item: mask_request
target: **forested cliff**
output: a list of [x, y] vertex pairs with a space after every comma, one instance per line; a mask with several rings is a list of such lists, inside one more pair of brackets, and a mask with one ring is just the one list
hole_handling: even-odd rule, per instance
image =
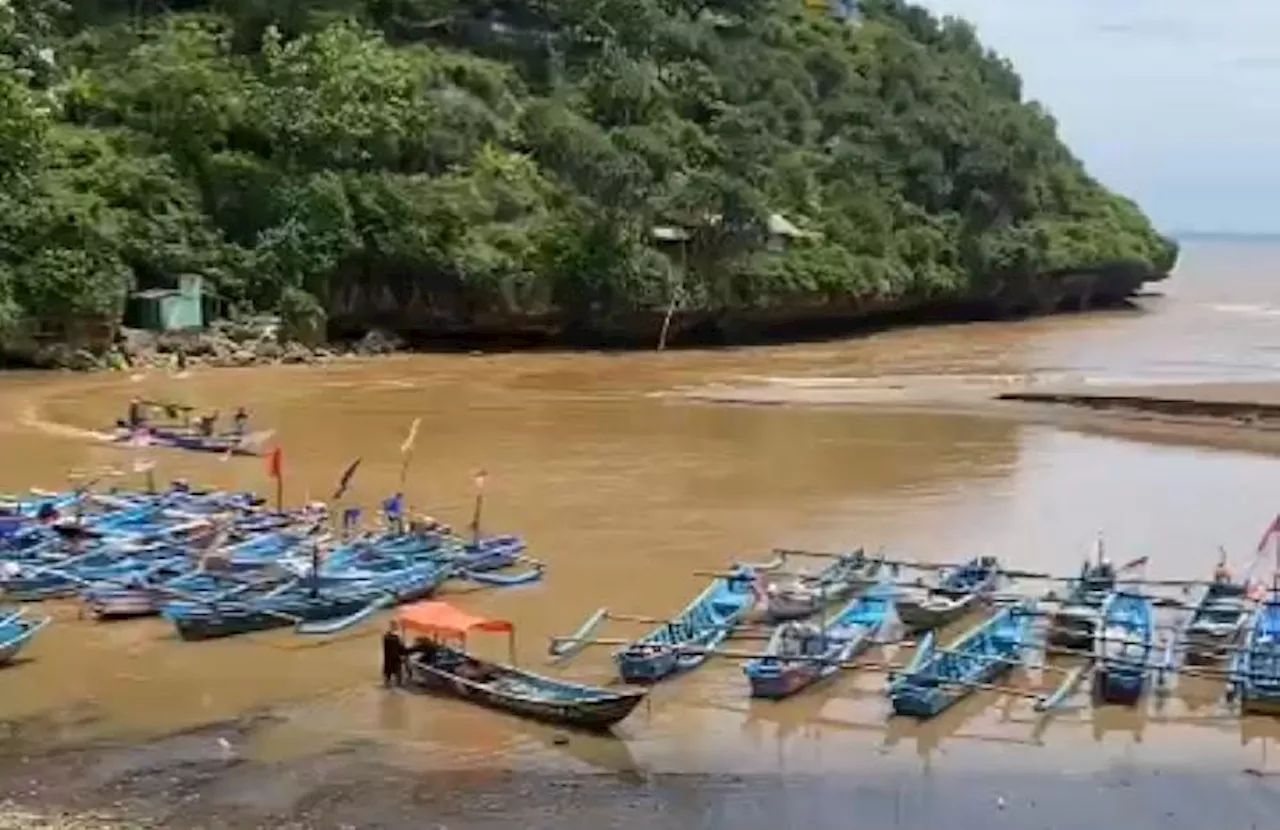
[[673, 305], [677, 329], [921, 309], [1014, 314], [1117, 301], [1173, 267], [1177, 246], [1156, 233], [1136, 205], [1096, 183], [1057, 138], [1052, 117], [1022, 96], [1019, 78], [1007, 62], [985, 50], [965, 22], [938, 19], [899, 0], [862, 0], [856, 21], [840, 21], [784, 0], [0, 0], [0, 327], [84, 317], [118, 319], [128, 290], [169, 284], [178, 274], [201, 273], [235, 313], [280, 312], [297, 333], [352, 332], [374, 324], [416, 333], [543, 327], [554, 332], [650, 333]]

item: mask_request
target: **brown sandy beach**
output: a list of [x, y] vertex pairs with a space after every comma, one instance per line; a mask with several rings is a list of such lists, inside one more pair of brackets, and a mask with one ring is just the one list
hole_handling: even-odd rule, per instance
[[[1195, 578], [1208, 573], [1222, 544], [1243, 567], [1278, 504], [1276, 314], [1269, 259], [1249, 269], [1189, 251], [1190, 278], [1132, 312], [890, 332], [851, 341], [689, 353], [418, 356], [301, 367], [194, 370], [184, 379], [153, 373], [144, 378], [3, 376], [0, 394], [0, 490], [64, 487], [66, 470], [129, 466], [131, 452], [85, 438], [115, 420], [133, 393], [220, 409], [243, 402], [284, 441], [290, 501], [325, 495], [354, 456], [365, 458], [349, 501], [369, 508], [398, 486], [400, 442], [414, 417], [423, 422], [407, 499], [458, 527], [468, 521], [473, 471], [488, 469], [486, 526], [523, 534], [549, 571], [544, 584], [511, 591], [450, 590], [448, 598], [472, 610], [517, 622], [520, 665], [590, 683], [609, 682], [612, 664], [603, 648], [564, 668], [545, 667], [547, 636], [570, 632], [598, 606], [647, 616], [675, 612], [706, 585], [694, 572], [759, 558], [773, 545], [827, 551], [859, 544], [937, 563], [990, 552], [1017, 568], [1072, 573], [1101, 533], [1118, 558], [1150, 554], [1152, 577]], [[208, 828], [610, 828], [1004, 830], [1097, 828], [1267, 830], [1280, 808], [1280, 722], [1239, 717], [1222, 704], [1220, 681], [1184, 682], [1134, 710], [1081, 705], [1045, 721], [1016, 697], [981, 693], [925, 725], [887, 716], [883, 675], [853, 671], [780, 705], [748, 701], [740, 664], [718, 660], [660, 687], [611, 740], [567, 734], [454, 702], [382, 690], [376, 683], [379, 625], [316, 642], [287, 631], [207, 643], [180, 643], [159, 619], [103, 626], [78, 618], [74, 602], [47, 605], [56, 620], [16, 666], [0, 671], [0, 802], [0, 828]], [[161, 475], [261, 491], [268, 486], [259, 458], [228, 461], [157, 451]], [[1006, 393], [1093, 396], [1061, 404], [997, 399]], [[1033, 671], [1015, 682], [1038, 689], [1045, 679]], [[618, 627], [607, 636], [638, 635], [643, 627]]]

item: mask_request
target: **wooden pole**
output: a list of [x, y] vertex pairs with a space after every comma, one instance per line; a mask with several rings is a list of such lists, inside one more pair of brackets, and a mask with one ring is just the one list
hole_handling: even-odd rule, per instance
[[413, 457], [413, 450], [411, 448], [402, 454], [402, 461], [399, 474], [399, 485], [398, 492], [402, 493], [405, 491], [408, 471]]
[[487, 475], [483, 469], [474, 474], [474, 481], [476, 488], [475, 501], [471, 526], [473, 537], [473, 546], [478, 548], [481, 540], [481, 521], [483, 505], [484, 487]]

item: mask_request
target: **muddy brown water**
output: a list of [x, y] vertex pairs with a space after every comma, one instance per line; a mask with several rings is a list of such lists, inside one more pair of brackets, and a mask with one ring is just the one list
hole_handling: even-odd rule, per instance
[[[1267, 456], [1146, 444], [971, 416], [858, 409], [728, 405], [688, 399], [681, 392], [764, 384], [783, 391], [898, 376], [904, 384], [1038, 378], [1115, 384], [1280, 379], [1280, 253], [1274, 247], [1190, 246], [1181, 273], [1137, 312], [892, 332], [854, 341], [707, 352], [414, 356], [322, 367], [195, 371], [188, 379], [11, 375], [0, 378], [0, 489], [66, 486], [66, 470], [128, 469], [139, 453], [90, 440], [137, 394], [227, 410], [244, 401], [260, 428], [274, 428], [283, 449], [288, 501], [330, 497], [340, 471], [356, 457], [364, 459], [344, 504], [372, 508], [398, 486], [400, 442], [414, 417], [423, 419], [406, 489], [411, 505], [462, 527], [470, 517], [473, 471], [487, 470], [485, 526], [523, 534], [549, 571], [543, 584], [507, 590], [449, 589], [449, 598], [471, 610], [516, 621], [521, 665], [544, 667], [548, 635], [569, 633], [596, 607], [648, 615], [674, 613], [706, 584], [693, 571], [766, 558], [772, 546], [833, 550], [861, 546], [937, 562], [992, 552], [1016, 567], [1072, 572], [1101, 533], [1115, 559], [1151, 555], [1151, 576], [1199, 578], [1224, 544], [1243, 565], [1277, 506], [1280, 463]], [[384, 692], [376, 686], [378, 624], [319, 641], [278, 632], [198, 644], [180, 644], [159, 620], [97, 625], [79, 618], [74, 603], [47, 604], [57, 619], [19, 665], [0, 672], [0, 720], [23, 751], [106, 742], [131, 744], [268, 709], [275, 719], [234, 739], [233, 753], [262, 764], [298, 763], [349, 745], [378, 746], [379, 758], [400, 770], [466, 774], [455, 789], [498, 790], [496, 772], [679, 775], [684, 783], [655, 799], [691, 826], [813, 824], [812, 809], [839, 798], [805, 793], [815, 778], [877, 782], [887, 790], [863, 794], [879, 826], [934, 826], [949, 799], [973, 799], [973, 815], [1013, 821], [998, 800], [1051, 802], [1050, 777], [1071, 774], [1093, 787], [1124, 770], [1237, 779], [1245, 768], [1270, 799], [1268, 747], [1279, 731], [1269, 721], [1240, 721], [1221, 708], [1221, 685], [1190, 680], [1138, 710], [1076, 708], [1045, 722], [1019, 697], [979, 694], [927, 725], [887, 718], [882, 675], [852, 672], [782, 705], [748, 701], [740, 664], [721, 660], [659, 687], [613, 738], [558, 737], [555, 731], [447, 701]], [[263, 463], [153, 451], [161, 475], [269, 491]], [[744, 781], [771, 781], [796, 780], [795, 814], [748, 810], [737, 795]], [[619, 827], [652, 826], [651, 804], [608, 812], [609, 788], [580, 794]], [[609, 677], [609, 652], [602, 648], [555, 672], [592, 683]], [[278, 782], [236, 796], [265, 810], [291, 797]], [[1200, 815], [1189, 797], [1163, 785], [1158, 796], [1107, 796], [1135, 801], [1177, 797], [1181, 817]], [[639, 635], [645, 628], [614, 623], [603, 636]], [[480, 650], [502, 657], [505, 644], [476, 642]], [[1053, 680], [1032, 672], [1024, 684], [1043, 688]], [[216, 753], [210, 738], [196, 754]]]

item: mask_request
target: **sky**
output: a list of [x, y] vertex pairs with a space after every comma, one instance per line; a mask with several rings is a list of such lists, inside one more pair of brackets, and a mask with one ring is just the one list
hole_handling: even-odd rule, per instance
[[938, 14], [964, 17], [975, 25], [983, 42], [1012, 61], [1024, 81], [1024, 95], [1042, 102], [1057, 119], [1061, 136], [1102, 183], [1136, 200], [1163, 231], [1280, 233], [1280, 30], [1280, 0], [914, 0]]

